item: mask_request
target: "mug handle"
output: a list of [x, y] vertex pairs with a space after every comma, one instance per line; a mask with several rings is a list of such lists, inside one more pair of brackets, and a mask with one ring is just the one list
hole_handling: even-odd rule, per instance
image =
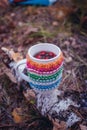
[[22, 79], [28, 82], [30, 82], [30, 80], [28, 76], [23, 73], [24, 68], [25, 70], [26, 64], [26, 59], [24, 59], [20, 61], [16, 64], [15, 69], [16, 71]]

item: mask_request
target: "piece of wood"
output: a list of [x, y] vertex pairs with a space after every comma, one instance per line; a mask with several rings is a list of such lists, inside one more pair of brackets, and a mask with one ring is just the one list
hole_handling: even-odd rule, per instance
[[[57, 120], [53, 121], [54, 126], [54, 130], [57, 130], [57, 127], [59, 127], [59, 122], [60, 120], [63, 124], [64, 121], [64, 129], [68, 127], [70, 127], [75, 123], [81, 120], [81, 119], [71, 108], [70, 110], [70, 106], [72, 106], [77, 108], [81, 107], [76, 103], [78, 102], [73, 101], [71, 97], [73, 96], [64, 96], [64, 92], [58, 90], [58, 89], [54, 89], [56, 90], [46, 91], [47, 92], [41, 91], [43, 92], [39, 91], [35, 91], [34, 90], [35, 94], [30, 92], [31, 91], [28, 91], [24, 92], [24, 95], [27, 100], [29, 100], [26, 98], [30, 98], [30, 96], [36, 99], [37, 104], [37, 108], [40, 113], [44, 116], [52, 117], [50, 118], [51, 120], [55, 119]], [[12, 67], [11, 65], [11, 69], [10, 66], [10, 65], [12, 61], [11, 61], [8, 66], [9, 66], [9, 68], [12, 70], [13, 69], [15, 64], [14, 63]], [[13, 71], [15, 71], [14, 76], [17, 78], [19, 78], [16, 70]], [[23, 80], [22, 79], [17, 82], [22, 82], [22, 84], [23, 86], [23, 83], [26, 83], [21, 81]], [[8, 56], [12, 57], [11, 54], [10, 56], [8, 52], [7, 54]], [[14, 61], [15, 63], [17, 62], [15, 61]], [[58, 125], [57, 123], [58, 121]]]

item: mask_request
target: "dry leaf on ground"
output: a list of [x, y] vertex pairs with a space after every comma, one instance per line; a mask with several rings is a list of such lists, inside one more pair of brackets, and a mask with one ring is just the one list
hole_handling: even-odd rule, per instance
[[81, 130], [87, 130], [87, 126], [81, 124], [80, 127]]
[[33, 90], [29, 89], [27, 89], [27, 90], [23, 92], [24, 96], [25, 97], [27, 101], [29, 101], [33, 99], [35, 99], [35, 94]]
[[15, 123], [21, 123], [23, 120], [22, 113], [22, 109], [20, 108], [15, 108], [12, 113], [13, 118]]
[[13, 61], [17, 62], [23, 59], [23, 56], [19, 53], [18, 52], [16, 53], [12, 50], [14, 49], [9, 49], [4, 47], [0, 48], [12, 59], [13, 59]]
[[[21, 35], [20, 36], [18, 39], [18, 43], [23, 44], [21, 43], [25, 43], [23, 42], [27, 39], [26, 38], [29, 34], [38, 32], [38, 28], [32, 27], [34, 26], [28, 26], [30, 27], [25, 27], [24, 29], [24, 33]], [[22, 29], [22, 31], [23, 31], [23, 30]]]
[[66, 123], [63, 121], [59, 122], [59, 120], [57, 119], [51, 121], [53, 121], [53, 126], [54, 124], [53, 129], [54, 130], [66, 130]]
[[1, 0], [0, 3], [0, 7], [4, 8], [8, 6], [8, 0]]
[[10, 70], [11, 69], [5, 69], [4, 73], [6, 74], [13, 83], [17, 83], [16, 78], [15, 78]]

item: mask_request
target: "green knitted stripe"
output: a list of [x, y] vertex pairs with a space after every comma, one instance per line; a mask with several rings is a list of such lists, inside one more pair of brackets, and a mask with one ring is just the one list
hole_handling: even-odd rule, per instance
[[33, 79], [36, 80], [46, 80], [55, 79], [62, 73], [63, 69], [63, 67], [61, 67], [60, 70], [59, 70], [54, 74], [45, 76], [43, 75], [39, 75], [32, 73], [28, 72], [28, 76]]

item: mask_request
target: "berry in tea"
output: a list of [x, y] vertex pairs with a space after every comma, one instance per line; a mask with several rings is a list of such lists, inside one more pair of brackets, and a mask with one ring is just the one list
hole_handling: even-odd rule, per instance
[[35, 58], [40, 59], [50, 59], [55, 57], [57, 55], [55, 53], [47, 51], [41, 51], [34, 55]]

